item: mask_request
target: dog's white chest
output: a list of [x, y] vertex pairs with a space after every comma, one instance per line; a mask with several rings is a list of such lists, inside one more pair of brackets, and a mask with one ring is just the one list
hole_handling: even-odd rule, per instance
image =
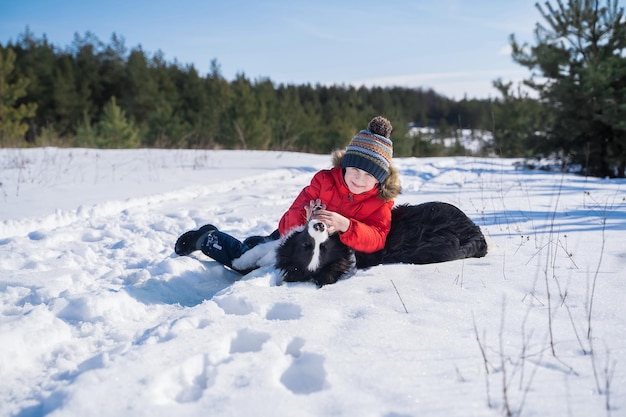
[[312, 237], [314, 241], [314, 245], [310, 263], [306, 268], [310, 271], [315, 271], [319, 267], [321, 259], [321, 245], [328, 240], [328, 235], [326, 226], [321, 222], [309, 222], [308, 227], [308, 234]]

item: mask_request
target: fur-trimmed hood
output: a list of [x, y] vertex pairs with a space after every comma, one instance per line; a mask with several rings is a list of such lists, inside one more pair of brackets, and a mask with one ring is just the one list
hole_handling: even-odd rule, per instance
[[[395, 199], [401, 192], [401, 187], [399, 175], [397, 170], [393, 164], [390, 164], [389, 170], [389, 174], [385, 181], [379, 185], [379, 195], [382, 200], [387, 201]], [[345, 150], [337, 150], [332, 153], [332, 161], [333, 167], [341, 167], [344, 154], [345, 154]]]

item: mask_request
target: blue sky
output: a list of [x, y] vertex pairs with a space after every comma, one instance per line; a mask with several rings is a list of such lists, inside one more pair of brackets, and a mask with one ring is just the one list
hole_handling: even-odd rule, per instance
[[89, 31], [108, 44], [113, 33], [122, 36], [128, 49], [140, 46], [150, 55], [162, 50], [167, 61], [194, 65], [203, 75], [209, 68], [211, 60], [216, 59], [226, 80], [232, 80], [237, 73], [244, 73], [250, 80], [265, 76], [276, 83], [297, 84], [329, 84], [395, 86], [431, 88], [451, 98], [499, 96], [491, 86], [494, 78], [517, 81], [530, 75], [527, 70], [513, 62], [508, 51], [509, 37], [513, 32], [519, 40], [533, 42], [533, 29], [542, 19], [534, 6], [535, 0], [467, 0], [305, 1], [294, 0], [260, 1], [228, 0], [213, 1], [111, 0], [105, 2], [84, 0], [0, 0], [0, 43], [5, 45], [28, 28], [39, 39], [45, 34], [50, 42], [62, 48], [71, 45], [75, 33], [82, 35]]

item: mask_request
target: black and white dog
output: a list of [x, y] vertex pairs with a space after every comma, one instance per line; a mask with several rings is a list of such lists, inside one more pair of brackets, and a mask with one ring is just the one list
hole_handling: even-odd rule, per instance
[[398, 205], [392, 211], [392, 220], [391, 229], [383, 249], [374, 253], [355, 252], [342, 243], [337, 234], [329, 235], [324, 224], [316, 220], [311, 220], [303, 230], [293, 232], [285, 238], [276, 251], [276, 266], [282, 273], [283, 281], [289, 282], [304, 281], [313, 281], [319, 286], [335, 283], [339, 279], [354, 272], [354, 268], [365, 268], [380, 264], [402, 263], [419, 264], [436, 263], [473, 257], [480, 258], [487, 254], [487, 243], [479, 227], [459, 209], [451, 204], [440, 202], [429, 202], [417, 205]]

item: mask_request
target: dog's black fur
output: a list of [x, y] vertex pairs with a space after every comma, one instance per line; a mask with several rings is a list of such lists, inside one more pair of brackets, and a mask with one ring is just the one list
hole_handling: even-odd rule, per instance
[[[276, 266], [282, 273], [285, 282], [312, 281], [319, 286], [334, 283], [340, 278], [354, 268], [355, 262], [355, 252], [341, 242], [337, 234], [329, 236], [323, 223], [313, 220], [301, 231], [296, 231], [287, 236], [276, 251]], [[315, 254], [316, 248], [319, 252], [319, 264], [312, 269], [308, 268]]]
[[[417, 264], [436, 263], [473, 257], [480, 258], [487, 254], [487, 244], [480, 228], [459, 209], [451, 204], [440, 202], [429, 202], [417, 205], [398, 205], [392, 211], [392, 220], [391, 229], [383, 249], [374, 253], [355, 252], [342, 243], [337, 234], [327, 235], [323, 223], [313, 220], [303, 230], [294, 232], [287, 236], [276, 251], [276, 266], [282, 273], [285, 282], [305, 281], [313, 281], [319, 286], [334, 283], [343, 276], [349, 274], [353, 268], [365, 268], [380, 264], [404, 263]], [[317, 249], [317, 262], [312, 265], [311, 261]]]

